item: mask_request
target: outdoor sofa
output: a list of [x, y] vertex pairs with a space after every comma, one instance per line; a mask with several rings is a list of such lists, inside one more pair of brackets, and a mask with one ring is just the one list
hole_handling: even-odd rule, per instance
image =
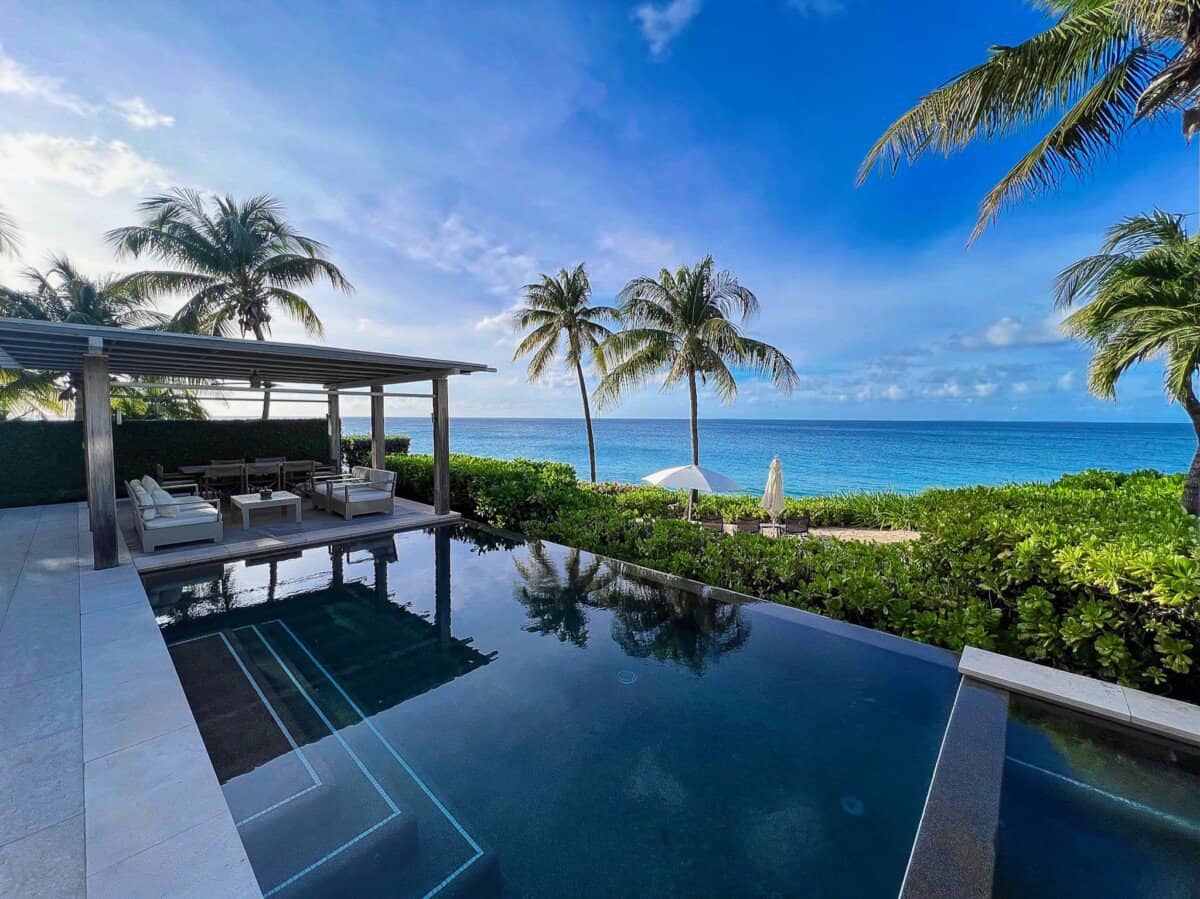
[[193, 493], [189, 495], [173, 496], [147, 475], [139, 481], [127, 481], [125, 485], [127, 493], [134, 505], [134, 523], [143, 552], [152, 552], [161, 546], [195, 541], [212, 540], [219, 543], [223, 536], [222, 520], [218, 500], [208, 501]]
[[357, 515], [374, 513], [393, 514], [395, 500], [396, 472], [359, 466], [354, 466], [349, 477], [329, 478], [314, 482], [313, 502], [316, 508], [325, 508], [349, 520]]

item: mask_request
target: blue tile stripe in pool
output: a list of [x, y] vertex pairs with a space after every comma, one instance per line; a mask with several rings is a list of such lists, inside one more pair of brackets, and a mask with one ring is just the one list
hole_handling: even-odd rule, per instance
[[1193, 837], [1200, 838], [1200, 825], [1193, 821], [1103, 789], [1010, 755], [1006, 755], [1006, 761], [1032, 771], [1040, 775], [1081, 790], [1140, 814], [1154, 818]]
[[324, 785], [319, 776], [294, 738], [224, 633], [220, 632], [187, 639], [168, 644], [172, 647], [202, 640], [219, 638], [229, 652], [264, 707], [310, 776], [312, 784], [236, 822], [235, 826], [240, 827], [276, 810]]
[[[334, 687], [346, 702], [441, 813], [473, 850], [473, 855], [426, 894], [424, 899], [436, 895], [484, 855], [482, 848], [468, 833], [395, 748], [380, 732], [342, 687], [284, 621], [277, 619], [272, 622], [278, 624], [290, 637], [320, 672]], [[259, 638], [265, 640], [259, 632]]]
[[275, 810], [321, 786], [322, 782], [317, 773], [300, 747], [259, 686], [223, 631], [218, 635], [249, 682], [254, 691], [309, 774], [313, 782], [310, 786], [237, 822], [239, 827]]
[[264, 897], [269, 897], [294, 884], [305, 876], [344, 852], [400, 815], [400, 809], [379, 783], [372, 773], [348, 744], [337, 729], [303, 687], [290, 669], [256, 625], [248, 626], [268, 651], [299, 693], [318, 716], [343, 749], [383, 799], [391, 812], [388, 816], [331, 851], [286, 880], [264, 893]]

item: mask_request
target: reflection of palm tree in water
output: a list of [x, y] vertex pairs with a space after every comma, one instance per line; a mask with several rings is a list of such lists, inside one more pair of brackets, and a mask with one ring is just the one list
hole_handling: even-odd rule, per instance
[[549, 555], [543, 543], [530, 543], [528, 560], [514, 555], [514, 565], [524, 582], [517, 595], [532, 622], [524, 630], [544, 634], [553, 634], [562, 642], [568, 642], [581, 647], [586, 645], [588, 638], [588, 623], [587, 608], [604, 607], [603, 597], [617, 578], [600, 559], [593, 556], [586, 566], [578, 549], [569, 549], [560, 572], [557, 561]]
[[701, 675], [723, 655], [741, 647], [750, 637], [750, 624], [743, 619], [739, 605], [724, 603], [683, 590], [639, 581], [623, 580], [619, 588], [612, 591], [607, 605], [614, 613], [612, 638], [629, 656], [677, 663]]
[[741, 647], [750, 636], [750, 625], [742, 618], [740, 608], [678, 589], [626, 578], [608, 561], [592, 556], [588, 562], [578, 549], [568, 549], [561, 565], [541, 543], [530, 543], [528, 560], [514, 557], [514, 564], [524, 583], [517, 594], [532, 622], [525, 630], [557, 636], [559, 640], [583, 647], [588, 643], [588, 609], [610, 609], [613, 615], [612, 638], [629, 656], [678, 663], [701, 675], [722, 655]]

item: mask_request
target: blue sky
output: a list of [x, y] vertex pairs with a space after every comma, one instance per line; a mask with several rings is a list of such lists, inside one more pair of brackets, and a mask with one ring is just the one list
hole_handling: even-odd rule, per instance
[[[1089, 180], [1015, 209], [969, 251], [964, 248], [978, 200], [1030, 142], [1029, 135], [853, 186], [857, 165], [878, 133], [925, 91], [981, 59], [988, 44], [1017, 42], [1039, 28], [1040, 14], [1018, 0], [981, 4], [928, 0], [899, 5], [875, 0], [663, 0], [659, 2], [391, 3], [24, 3], [0, 2], [0, 202], [22, 226], [24, 260], [0, 262], [0, 278], [63, 250], [94, 272], [121, 270], [100, 240], [104, 230], [132, 222], [138, 198], [176, 183], [238, 195], [273, 192], [302, 229], [324, 241], [358, 289], [348, 298], [318, 288], [310, 292], [333, 344], [486, 361], [501, 371], [454, 385], [454, 414], [576, 416], [579, 397], [567, 373], [527, 386], [507, 322], [521, 285], [539, 272], [587, 261], [597, 302], [607, 302], [629, 277], [692, 261], [709, 252], [757, 293], [764, 308], [748, 330], [789, 352], [803, 378], [790, 398], [749, 377], [732, 407], [705, 398], [705, 416], [795, 418], [1180, 420], [1161, 397], [1157, 365], [1129, 377], [1116, 404], [1096, 401], [1085, 392], [1086, 353], [1058, 336], [1048, 292], [1055, 271], [1095, 248], [1104, 226], [1153, 206], [1195, 212], [1198, 164], [1173, 123], [1137, 134]], [[687, 396], [650, 388], [607, 415], [683, 417]], [[388, 414], [425, 414], [425, 406], [396, 400]], [[299, 330], [277, 320], [274, 337], [299, 340]], [[236, 404], [217, 414], [252, 412]]]

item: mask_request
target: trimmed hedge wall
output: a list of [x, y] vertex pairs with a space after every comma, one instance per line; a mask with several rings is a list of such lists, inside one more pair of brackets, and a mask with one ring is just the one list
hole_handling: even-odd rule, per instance
[[[169, 420], [127, 421], [114, 428], [114, 450], [116, 457], [118, 495], [124, 480], [153, 472], [157, 462], [169, 471], [181, 465], [206, 463], [214, 458], [254, 458], [258, 456], [285, 456], [292, 459], [327, 460], [329, 443], [324, 419], [277, 419], [264, 422], [260, 420]], [[6, 470], [0, 481], [0, 507], [7, 507], [79, 500], [87, 496], [82, 445], [82, 423], [72, 421], [0, 421], [0, 458]]]
[[[371, 438], [367, 435], [344, 435], [342, 439], [342, 448], [344, 464], [348, 467], [352, 467], [356, 465], [370, 465], [371, 445]], [[397, 435], [385, 435], [385, 455], [404, 455], [408, 453], [411, 442], [409, 436]]]

